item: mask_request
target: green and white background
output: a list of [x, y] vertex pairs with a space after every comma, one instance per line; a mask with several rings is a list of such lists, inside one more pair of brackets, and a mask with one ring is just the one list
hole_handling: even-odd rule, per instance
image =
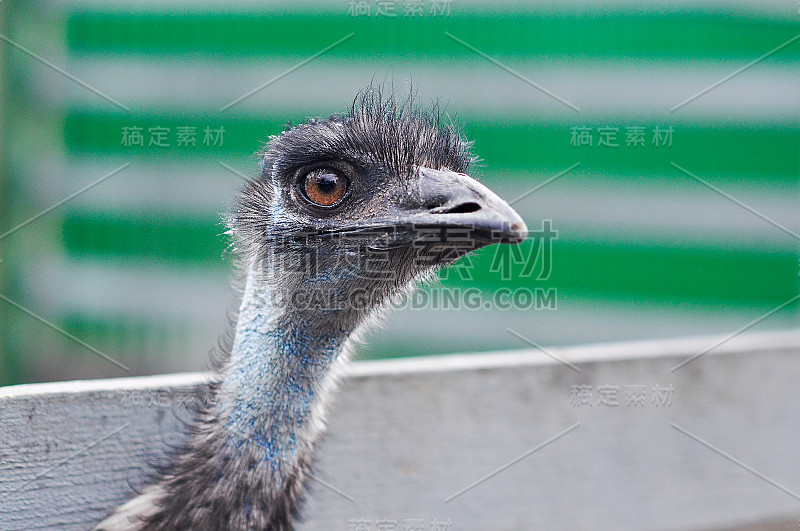
[[[212, 2], [1, 1], [0, 6], [1, 123], [0, 202], [0, 384], [201, 369], [227, 318], [230, 264], [220, 219], [243, 176], [257, 173], [256, 149], [287, 122], [344, 111], [356, 93], [372, 81], [392, 81], [402, 90], [411, 79], [422, 101], [439, 100], [453, 120], [460, 122], [482, 160], [474, 174], [514, 204], [533, 230], [549, 219], [557, 232], [549, 279], [522, 275], [523, 263], [511, 256], [510, 276], [491, 269], [497, 249], [486, 248], [442, 281], [448, 290], [476, 286], [490, 299], [499, 288], [556, 290], [556, 307], [535, 309], [402, 309], [370, 337], [361, 355], [372, 358], [529, 347], [527, 341], [545, 345], [710, 333], [731, 334], [755, 321], [754, 330], [798, 326], [800, 222], [800, 6], [796, 1], [518, 2], [432, 1]], [[589, 131], [593, 145], [574, 145], [573, 132]], [[129, 145], [133, 128], [141, 128], [143, 145]]]

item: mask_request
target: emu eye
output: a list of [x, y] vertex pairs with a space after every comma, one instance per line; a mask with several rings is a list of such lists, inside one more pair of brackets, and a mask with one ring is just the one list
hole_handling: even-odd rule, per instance
[[303, 188], [306, 196], [310, 201], [318, 206], [329, 207], [336, 205], [344, 196], [347, 191], [349, 184], [347, 177], [329, 169], [321, 169], [310, 172], [304, 179]]

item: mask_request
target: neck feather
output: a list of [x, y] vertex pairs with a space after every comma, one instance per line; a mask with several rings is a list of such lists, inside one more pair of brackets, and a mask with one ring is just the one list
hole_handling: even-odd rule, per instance
[[230, 357], [216, 391], [216, 400], [198, 413], [190, 440], [175, 457], [160, 482], [146, 493], [120, 508], [106, 524], [120, 519], [138, 518], [140, 530], [203, 529], [208, 528], [290, 530], [302, 499], [305, 485], [308, 481], [314, 443], [323, 430], [326, 398], [335, 385], [338, 366], [347, 356], [352, 328], [312, 308], [305, 313], [284, 305], [276, 306], [272, 286], [281, 286], [272, 273], [261, 274], [251, 271], [248, 275]]
[[273, 304], [275, 293], [268, 278], [252, 271], [248, 275], [229, 363], [226, 368], [220, 388], [218, 407], [227, 442], [233, 451], [242, 451], [261, 459], [275, 487], [282, 484], [304, 458], [309, 457], [315, 441], [324, 428], [324, 401], [336, 381], [334, 365], [345, 357], [350, 330], [340, 330], [336, 333], [319, 329], [313, 315], [306, 315]]

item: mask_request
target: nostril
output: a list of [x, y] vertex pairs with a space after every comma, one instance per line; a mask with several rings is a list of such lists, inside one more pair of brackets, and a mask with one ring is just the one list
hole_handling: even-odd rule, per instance
[[481, 209], [480, 205], [474, 202], [466, 202], [457, 205], [454, 207], [445, 210], [441, 213], [450, 214], [455, 214], [470, 213], [475, 212]]

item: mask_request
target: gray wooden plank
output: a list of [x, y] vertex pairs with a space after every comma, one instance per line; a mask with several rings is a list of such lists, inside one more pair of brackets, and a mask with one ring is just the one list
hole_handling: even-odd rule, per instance
[[[305, 529], [351, 529], [356, 522], [378, 530], [380, 522], [403, 526], [452, 523], [450, 529], [712, 529], [772, 520], [796, 521], [800, 513], [800, 462], [795, 456], [800, 433], [800, 330], [739, 335], [675, 371], [675, 365], [725, 338], [703, 337], [548, 349], [549, 353], [579, 368], [579, 372], [537, 350], [356, 363], [335, 402], [314, 488], [307, 505]], [[179, 418], [186, 418], [186, 404], [206, 380], [202, 373], [19, 386], [0, 389], [0, 529], [86, 529], [143, 484], [151, 464], [163, 458], [165, 449], [180, 440]], [[592, 392], [591, 406], [571, 403], [578, 384]], [[637, 391], [643, 385], [646, 397], [641, 405], [626, 405], [625, 393]], [[669, 405], [653, 399], [654, 389], [672, 387]], [[454, 498], [455, 494], [516, 459], [515, 463]], [[597, 404], [616, 387], [619, 406]]]

